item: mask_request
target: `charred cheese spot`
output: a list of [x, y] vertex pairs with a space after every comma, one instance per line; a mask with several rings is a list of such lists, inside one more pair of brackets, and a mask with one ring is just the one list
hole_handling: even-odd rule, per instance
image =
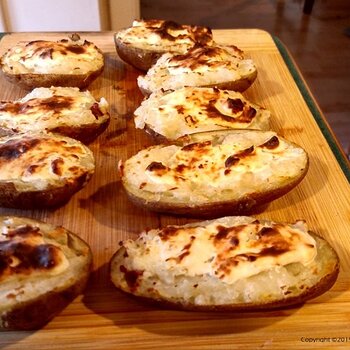
[[104, 115], [104, 114], [99, 107], [99, 104], [98, 103], [94, 103], [91, 107], [90, 109], [93, 114], [95, 117], [97, 119], [102, 116]]
[[228, 168], [229, 168], [237, 164], [240, 160], [241, 159], [246, 157], [250, 155], [254, 152], [254, 146], [252, 146], [234, 155], [229, 156], [225, 161], [225, 167]]
[[42, 236], [38, 227], [33, 227], [29, 225], [23, 225], [25, 226], [20, 226], [9, 230], [5, 237], [7, 237], [11, 238], [15, 236], [28, 236], [26, 235], [33, 236]]
[[53, 59], [53, 50], [54, 49], [50, 48], [46, 50], [44, 50], [40, 53], [39, 57], [43, 59]]
[[228, 168], [229, 168], [235, 165], [239, 162], [240, 158], [235, 155], [232, 155], [228, 157], [225, 161], [225, 167]]
[[150, 163], [147, 167], [146, 170], [154, 172], [162, 172], [162, 171], [167, 169], [167, 167], [160, 162], [154, 162]]
[[34, 148], [40, 145], [41, 141], [38, 139], [30, 139], [26, 140], [11, 140], [3, 144], [0, 144], [0, 164], [5, 161], [5, 162], [11, 160], [19, 158], [24, 154]]
[[161, 239], [161, 240], [165, 241], [169, 240], [172, 236], [176, 236], [180, 230], [178, 227], [171, 226], [167, 226], [167, 227], [160, 231], [159, 236]]
[[[80, 45], [71, 45], [73, 46], [68, 46], [61, 50], [63, 51], [60, 52], [68, 52], [72, 53], [77, 54], [77, 55], [82, 54], [86, 52], [86, 48]], [[83, 43], [85, 44], [88, 42]]]
[[124, 275], [125, 280], [129, 288], [132, 292], [136, 291], [140, 283], [139, 278], [141, 278], [143, 274], [143, 271], [133, 270], [129, 270], [123, 265], [121, 265], [120, 268], [120, 273], [121, 271]]
[[10, 113], [14, 115], [24, 114], [28, 116], [32, 113], [36, 113], [38, 108], [43, 112], [47, 111], [51, 111], [55, 113], [59, 113], [64, 109], [70, 108], [73, 104], [73, 99], [70, 97], [54, 96], [49, 98], [43, 99], [33, 99], [23, 103], [19, 102], [9, 103], [4, 103], [0, 105], [0, 111]]
[[190, 236], [190, 242], [185, 245], [184, 246], [179, 255], [175, 257], [171, 257], [166, 259], [166, 261], [173, 260], [177, 263], [181, 263], [181, 262], [186, 256], [190, 255], [191, 252], [190, 252], [192, 244], [196, 237], [194, 236]]
[[50, 270], [60, 263], [59, 249], [53, 245], [49, 244], [45, 244], [33, 245], [25, 241], [16, 241], [7, 240], [3, 241], [0, 241], [0, 278], [5, 275], [22, 274], [29, 274], [35, 270]]
[[242, 112], [244, 108], [244, 104], [242, 100], [240, 99], [236, 99], [228, 98], [227, 101], [228, 106], [232, 111], [233, 113], [237, 113]]
[[186, 152], [190, 152], [194, 151], [200, 153], [200, 152], [205, 150], [207, 147], [211, 145], [211, 141], [207, 141], [203, 142], [198, 142], [192, 143], [182, 147], [181, 150]]
[[273, 137], [264, 143], [265, 144], [260, 145], [260, 147], [270, 149], [274, 149], [278, 147], [279, 145], [279, 140], [277, 136], [273, 136]]
[[183, 54], [175, 55], [169, 59], [169, 64], [174, 64], [179, 67], [185, 67], [191, 70], [195, 70], [204, 65], [210, 67], [224, 66], [228, 63], [224, 60], [220, 59], [220, 54], [222, 54], [222, 49], [217, 47], [212, 47], [208, 46], [204, 47], [198, 46], [191, 48], [187, 53]]
[[53, 173], [59, 176], [61, 176], [63, 174], [63, 170], [64, 160], [61, 158], [56, 158], [58, 159], [54, 159], [51, 163], [51, 166]]

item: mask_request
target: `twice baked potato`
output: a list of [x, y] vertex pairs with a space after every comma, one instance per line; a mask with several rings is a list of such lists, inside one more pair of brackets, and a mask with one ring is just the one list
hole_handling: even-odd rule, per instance
[[285, 194], [296, 186], [306, 175], [308, 168], [308, 157], [306, 152], [299, 146], [282, 138], [273, 131], [243, 130], [206, 132], [190, 135], [178, 140], [176, 145], [157, 145], [142, 150], [124, 162], [120, 162], [119, 166], [123, 185], [129, 198], [136, 204], [148, 209], [163, 212], [190, 216], [215, 217], [226, 215], [238, 215], [250, 213], [259, 207]]
[[153, 19], [151, 20], [135, 20], [131, 27], [121, 30], [115, 34], [114, 39], [117, 52], [121, 59], [135, 67], [142, 70], [148, 70], [158, 59], [164, 53], [169, 52], [183, 54], [190, 48], [197, 44], [202, 45], [210, 45], [213, 41], [211, 30], [206, 27], [179, 24], [173, 21]]
[[81, 91], [77, 88], [69, 87], [53, 87], [49, 88], [37, 88], [22, 98], [16, 101], [6, 102], [0, 102], [0, 136], [18, 133], [24, 133], [30, 131], [46, 131], [53, 132], [77, 139], [84, 143], [89, 143], [106, 129], [110, 120], [107, 101], [103, 98], [98, 101], [96, 101], [89, 91]]
[[19, 134], [0, 138], [0, 206], [27, 209], [56, 207], [63, 204], [69, 200], [71, 196], [85, 186], [94, 173], [95, 163], [92, 152], [85, 145], [74, 139], [55, 134], [39, 133], [34, 133]]
[[162, 139], [166, 141], [174, 140], [187, 134], [214, 130], [231, 129], [258, 129], [269, 130], [269, 124], [270, 112], [262, 107], [250, 102], [237, 92], [212, 88], [185, 87], [174, 91], [158, 91], [150, 95], [134, 112], [135, 120], [135, 126], [146, 131], [157, 139]]
[[245, 90], [253, 83], [257, 76], [257, 69], [254, 63], [251, 59], [244, 59], [243, 52], [235, 46], [195, 46], [187, 51], [185, 54], [176, 54], [166, 53], [161, 56], [156, 63], [150, 68], [145, 76], [139, 76], [137, 81], [140, 89], [144, 95], [148, 95], [155, 91], [164, 90], [173, 90], [181, 88], [185, 86], [206, 87], [216, 87], [220, 89], [232, 90], [241, 92]]
[[182, 226], [169, 226], [162, 229], [155, 229], [144, 232], [134, 241], [130, 239], [122, 242], [121, 247], [113, 257], [110, 264], [111, 279], [115, 286], [128, 293], [169, 306], [183, 309], [209, 311], [243, 311], [278, 308], [302, 303], [327, 291], [335, 283], [339, 270], [339, 260], [337, 254], [325, 240], [314, 234], [308, 232], [305, 222], [299, 221], [293, 224], [278, 223], [247, 217], [224, 217], [216, 220], [192, 223]]
[[66, 307], [72, 300], [82, 292], [86, 285], [91, 270], [92, 256], [89, 245], [76, 235], [61, 227], [57, 227], [28, 218], [10, 217], [0, 216], [0, 245], [1, 249], [0, 260], [0, 328], [7, 329], [17, 329], [26, 330], [40, 328]]
[[36, 87], [67, 86], [85, 88], [102, 73], [104, 66], [104, 57], [102, 51], [90, 42], [81, 40], [79, 36], [75, 36], [74, 39], [63, 39], [57, 42], [41, 40], [37, 40], [28, 42], [20, 42], [16, 45], [8, 50], [1, 58], [0, 64], [3, 73], [8, 80], [26, 89], [32, 89]]

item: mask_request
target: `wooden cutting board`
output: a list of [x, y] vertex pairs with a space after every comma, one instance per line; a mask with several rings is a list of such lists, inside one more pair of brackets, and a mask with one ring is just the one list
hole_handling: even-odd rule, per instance
[[[155, 214], [136, 208], [128, 201], [122, 188], [117, 170], [117, 162], [132, 155], [151, 142], [143, 132], [134, 128], [132, 114], [143, 98], [136, 85], [138, 71], [120, 61], [115, 51], [112, 33], [84, 33], [83, 37], [96, 43], [105, 52], [106, 64], [103, 75], [89, 87], [95, 98], [104, 97], [110, 102], [111, 124], [105, 133], [90, 146], [96, 157], [96, 172], [91, 182], [66, 205], [54, 211], [0, 209], [0, 214], [27, 216], [63, 226], [78, 234], [90, 244], [94, 255], [94, 271], [84, 296], [78, 298], [43, 329], [31, 332], [1, 332], [0, 337], [0, 348], [13, 349], [131, 349], [162, 348], [197, 349], [258, 348], [268, 349], [343, 348], [350, 347], [350, 293], [349, 289], [350, 265], [350, 186], [334, 155], [303, 98], [288, 68], [269, 34], [259, 30], [248, 29], [244, 30], [214, 30], [215, 39], [221, 44], [236, 44], [255, 60], [258, 70], [258, 79], [245, 94], [251, 100], [271, 110], [273, 115], [272, 128], [280, 134], [305, 148], [310, 156], [310, 166], [307, 176], [300, 185], [288, 194], [272, 203], [257, 217], [290, 222], [304, 218], [311, 229], [327, 239], [337, 251], [341, 260], [341, 273], [335, 285], [329, 292], [299, 307], [267, 312], [245, 313], [199, 313], [167, 310], [148, 305], [123, 294], [112, 286], [108, 277], [108, 263], [122, 238], [136, 238], [141, 230], [172, 224], [187, 223], [188, 219]], [[68, 34], [17, 33], [5, 36], [0, 43], [0, 54], [20, 40], [60, 39]], [[25, 91], [7, 82], [0, 76], [0, 98], [4, 100], [20, 98], [25, 95]]]

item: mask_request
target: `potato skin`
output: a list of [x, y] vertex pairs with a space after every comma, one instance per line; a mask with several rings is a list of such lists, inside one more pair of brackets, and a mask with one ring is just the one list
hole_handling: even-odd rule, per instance
[[114, 37], [116, 50], [120, 58], [125, 62], [131, 65], [137, 69], [144, 71], [146, 71], [154, 64], [155, 64], [159, 57], [167, 51], [154, 51], [143, 49], [138, 48], [124, 43], [119, 39], [115, 35]]
[[[257, 78], [257, 71], [253, 71], [250, 75], [240, 79], [236, 81], [230, 81], [214, 84], [200, 86], [196, 86], [196, 87], [200, 87], [215, 88], [226, 90], [231, 90], [239, 92], [243, 92], [249, 88]], [[139, 86], [139, 88], [142, 94], [146, 97], [150, 96], [153, 91], [144, 88]]]
[[287, 193], [300, 183], [305, 176], [308, 170], [308, 162], [307, 165], [300, 176], [288, 184], [268, 193], [256, 193], [239, 200], [233, 199], [229, 201], [214, 201], [199, 206], [188, 204], [176, 203], [161, 201], [163, 200], [156, 201], [138, 196], [133, 193], [125, 182], [123, 182], [127, 195], [131, 202], [140, 207], [150, 210], [158, 212], [189, 217], [207, 218], [209, 219], [229, 215], [250, 215], [259, 212], [266, 205], [270, 202], [282, 196]]
[[61, 134], [75, 139], [85, 144], [91, 143], [92, 141], [106, 130], [110, 122], [110, 119], [106, 119], [103, 123], [100, 123], [97, 127], [92, 125], [80, 126], [62, 126], [54, 128], [50, 132]]
[[21, 87], [25, 89], [29, 90], [33, 89], [37, 87], [49, 87], [53, 86], [70, 87], [77, 87], [81, 89], [85, 88], [95, 80], [103, 71], [103, 66], [99, 70], [95, 71], [85, 74], [36, 74], [32, 73], [22, 74], [9, 74], [3, 71], [5, 78], [10, 82], [16, 84]]
[[19, 330], [31, 330], [41, 328], [69, 304], [80, 294], [82, 293], [86, 286], [90, 272], [91, 266], [91, 258], [88, 265], [88, 267], [82, 277], [73, 285], [61, 290], [54, 290], [48, 293], [43, 296], [39, 296], [29, 302], [20, 304], [16, 307], [8, 312], [2, 314], [0, 320], [0, 328]]
[[339, 262], [337, 266], [332, 272], [327, 275], [316, 285], [311, 288], [305, 290], [300, 295], [293, 297], [288, 297], [282, 300], [265, 303], [238, 304], [222, 305], [197, 305], [189, 303], [172, 302], [168, 300], [150, 298], [142, 296], [136, 296], [122, 290], [122, 292], [129, 296], [155, 306], [167, 309], [202, 312], [242, 312], [265, 311], [285, 308], [300, 305], [323, 294], [324, 293], [333, 286], [337, 279], [339, 272]]
[[43, 208], [41, 209], [50, 208], [54, 208], [65, 204], [71, 197], [74, 194], [84, 187], [84, 186], [89, 180], [92, 175], [87, 173], [60, 187], [49, 188], [42, 191], [35, 191], [21, 192], [16, 189], [13, 183], [9, 182], [0, 182], [0, 206], [11, 208], [26, 209]]

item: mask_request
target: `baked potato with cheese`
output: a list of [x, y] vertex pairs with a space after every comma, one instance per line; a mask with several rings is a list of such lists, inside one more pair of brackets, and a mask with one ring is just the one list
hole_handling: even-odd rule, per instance
[[95, 167], [94, 157], [90, 149], [78, 141], [58, 134], [34, 133], [19, 134], [0, 138], [0, 207], [8, 207], [24, 209], [47, 208], [60, 206], [68, 201], [72, 195], [84, 187], [93, 175]]
[[214, 217], [225, 215], [238, 215], [250, 213], [273, 200], [285, 194], [295, 187], [306, 175], [308, 168], [308, 154], [299, 146], [286, 140], [271, 131], [245, 130], [222, 130], [224, 131], [207, 132], [189, 135], [177, 140], [177, 145], [161, 144], [144, 149], [124, 162], [120, 162], [119, 166], [122, 182], [128, 196], [134, 203], [148, 209], [167, 213], [191, 216]]
[[114, 35], [116, 49], [119, 56], [122, 60], [141, 70], [148, 70], [158, 59], [164, 53], [169, 52], [182, 54], [195, 45], [209, 45], [213, 43], [212, 33], [210, 29], [206, 27], [179, 24], [173, 21], [153, 19], [151, 20], [135, 20], [131, 27], [119, 31]]
[[147, 72], [145, 76], [139, 76], [137, 82], [142, 93], [147, 96], [156, 91], [163, 90], [175, 90], [186, 86], [199, 87], [216, 87], [220, 89], [232, 90], [241, 92], [247, 89], [255, 80], [257, 76], [257, 69], [254, 63], [251, 59], [245, 59], [242, 51], [234, 46], [195, 46], [187, 51], [185, 54], [180, 54], [164, 53], [158, 60]]
[[187, 310], [216, 311], [245, 311], [277, 308], [300, 304], [325, 292], [335, 283], [339, 270], [339, 260], [337, 254], [324, 239], [308, 231], [305, 221], [298, 221], [294, 224], [278, 223], [247, 217], [223, 217], [215, 220], [193, 223], [181, 226], [169, 226], [162, 229], [155, 229], [144, 232], [135, 240], [126, 240], [121, 243], [121, 247], [112, 258], [110, 263], [111, 279], [115, 286], [127, 293], [161, 304]]
[[92, 261], [92, 256], [89, 245], [76, 235], [61, 227], [57, 227], [41, 222], [26, 218], [0, 216], [0, 245], [1, 249], [0, 260], [0, 329], [13, 329], [28, 330], [42, 327], [63, 309], [77, 296], [82, 292], [86, 285], [90, 273]]
[[173, 141], [182, 136], [189, 134], [214, 130], [231, 129], [259, 129], [268, 130], [269, 126], [270, 112], [267, 110], [245, 99], [243, 95], [238, 92], [213, 88], [184, 87], [173, 91], [158, 91], [153, 93], [145, 100], [141, 104], [134, 112], [135, 127], [143, 129], [158, 140]]
[[92, 141], [107, 128], [110, 120], [107, 101], [102, 97], [100, 101], [96, 101], [89, 91], [81, 91], [77, 88], [69, 87], [51, 87], [49, 88], [37, 88], [22, 98], [16, 101], [5, 101], [0, 102], [0, 135], [11, 135], [17, 133], [24, 133], [30, 131], [45, 131], [57, 133], [77, 139], [84, 143], [88, 143]]
[[76, 35], [69, 39], [63, 39], [57, 42], [42, 40], [35, 40], [28, 42], [20, 42], [9, 50], [1, 57], [0, 64], [3, 74], [9, 81], [27, 89], [32, 89], [36, 87], [69, 86], [81, 88], [85, 88], [102, 73], [104, 66], [104, 57], [102, 51], [89, 41], [82, 40]]

